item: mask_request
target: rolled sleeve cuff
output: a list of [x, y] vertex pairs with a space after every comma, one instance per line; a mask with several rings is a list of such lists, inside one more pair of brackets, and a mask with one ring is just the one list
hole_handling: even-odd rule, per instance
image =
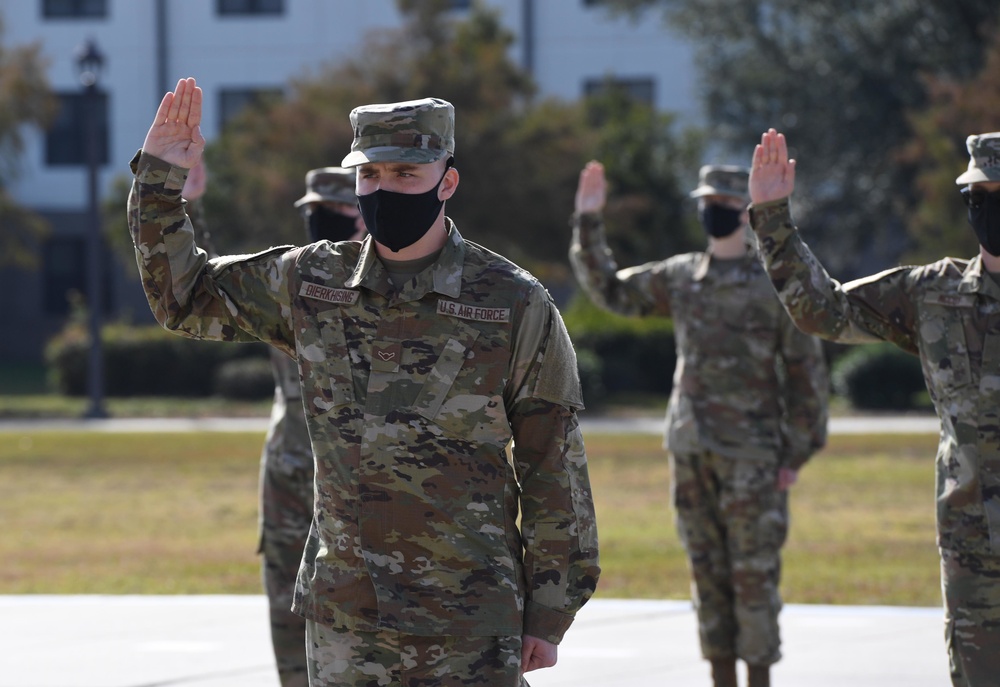
[[571, 225], [574, 230], [575, 238], [581, 247], [588, 248], [594, 244], [600, 242], [604, 231], [603, 213], [595, 212], [587, 212], [585, 213], [574, 213], [571, 218]]
[[790, 231], [794, 230], [790, 210], [790, 196], [780, 199], [758, 204], [751, 204], [749, 208], [750, 222], [752, 229], [759, 235], [771, 236], [785, 228]]
[[574, 620], [574, 616], [570, 614], [535, 603], [530, 599], [526, 601], [523, 634], [539, 638], [558, 645]]
[[190, 170], [173, 166], [169, 163], [155, 156], [145, 153], [140, 149], [130, 161], [130, 168], [134, 176], [142, 183], [153, 181], [153, 183], [162, 185], [162, 190], [165, 195], [180, 195]]

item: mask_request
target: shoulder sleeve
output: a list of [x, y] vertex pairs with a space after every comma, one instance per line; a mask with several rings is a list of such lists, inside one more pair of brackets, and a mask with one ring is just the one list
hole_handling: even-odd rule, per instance
[[530, 397], [546, 401], [569, 408], [583, 409], [583, 400], [575, 351], [559, 311], [544, 288], [538, 283], [530, 295], [522, 317], [514, 334], [515, 340], [512, 355], [512, 371], [506, 400], [509, 408], [518, 400]]
[[205, 251], [196, 245], [194, 229], [184, 210], [180, 192], [188, 172], [149, 155], [139, 154], [133, 161], [134, 180], [128, 202], [128, 219], [143, 287], [153, 314], [162, 326], [184, 336], [225, 341], [265, 341], [291, 354], [294, 346], [291, 333], [291, 303], [297, 253], [283, 247], [248, 256], [231, 256], [209, 260]]
[[574, 214], [572, 219], [573, 235], [569, 256], [574, 273], [581, 286], [592, 300], [600, 307], [619, 314], [640, 316], [649, 315], [670, 316], [671, 308], [666, 265], [662, 262], [652, 262], [641, 266], [620, 270], [606, 241], [603, 220], [600, 214], [594, 213]]
[[524, 633], [558, 644], [578, 611], [594, 594], [600, 574], [596, 519], [583, 439], [576, 414], [572, 409], [530, 397], [518, 403], [511, 416], [514, 435], [513, 456], [520, 486], [521, 524], [524, 546], [524, 565], [527, 588], [524, 618]]
[[861, 343], [883, 340], [889, 341], [910, 352], [916, 352], [916, 308], [911, 291], [913, 267], [901, 267], [843, 285], [830, 277], [802, 239], [792, 222], [787, 199], [750, 207], [751, 223], [758, 236], [760, 256], [782, 304], [797, 326], [804, 331], [839, 343]]

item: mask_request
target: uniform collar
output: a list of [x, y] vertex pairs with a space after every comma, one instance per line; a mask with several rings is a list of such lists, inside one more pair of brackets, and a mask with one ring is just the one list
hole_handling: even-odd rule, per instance
[[[405, 287], [398, 295], [404, 300], [417, 300], [431, 290], [450, 297], [458, 297], [461, 291], [466, 245], [453, 221], [445, 216], [447, 240], [438, 258], [433, 265], [418, 276], [414, 285]], [[387, 297], [393, 295], [395, 290], [381, 261], [377, 259], [373, 238], [369, 234], [364, 240], [355, 269], [345, 285], [350, 288], [362, 286]]]
[[981, 255], [977, 255], [974, 259], [970, 260], [963, 273], [958, 289], [959, 293], [976, 293], [1000, 301], [1000, 285], [985, 271]]
[[[693, 273], [693, 281], [702, 281], [708, 274], [711, 262], [713, 258], [710, 247], [701, 256]], [[740, 259], [744, 268], [749, 264], [757, 261], [757, 255], [752, 245], [748, 245], [746, 253]]]

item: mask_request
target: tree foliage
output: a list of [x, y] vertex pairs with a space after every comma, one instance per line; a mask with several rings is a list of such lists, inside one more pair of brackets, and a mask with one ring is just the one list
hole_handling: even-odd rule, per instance
[[[0, 228], [0, 266], [9, 265], [32, 266], [37, 258], [33, 247], [47, 227], [41, 218], [16, 203], [7, 190], [10, 181], [18, 176], [20, 156], [23, 150], [23, 126], [29, 124], [45, 125], [53, 114], [55, 103], [49, 88], [40, 46], [36, 44], [10, 47], [0, 42]], [[0, 38], [4, 32], [0, 21]]]
[[[456, 166], [461, 175], [460, 189], [446, 207], [465, 237], [498, 251], [542, 276], [567, 281], [568, 222], [580, 168], [593, 156], [605, 160], [617, 198], [609, 213], [621, 244], [623, 265], [648, 260], [654, 249], [688, 248], [695, 239], [679, 214], [690, 169], [700, 154], [698, 136], [675, 134], [673, 119], [617, 98], [595, 100], [590, 106], [538, 98], [532, 78], [509, 60], [512, 37], [495, 14], [478, 4], [463, 20], [454, 20], [442, 1], [399, 3], [406, 20], [401, 30], [368, 35], [361, 58], [325, 66], [292, 80], [286, 99], [258, 104], [232, 121], [206, 151], [209, 183], [204, 210], [216, 243], [223, 252], [258, 250], [269, 245], [300, 242], [306, 237], [292, 203], [303, 194], [306, 169], [339, 164], [353, 141], [347, 114], [358, 104], [401, 101], [431, 96], [452, 101], [456, 110]], [[663, 225], [680, 228], [665, 234]]]
[[1000, 11], [996, 0], [896, 0], [892, 2], [815, 2], [801, 0], [606, 0], [607, 5], [620, 11], [660, 10], [667, 21], [695, 42], [708, 123], [714, 140], [748, 160], [761, 132], [772, 126], [785, 132], [799, 162], [794, 210], [810, 241], [833, 271], [847, 277], [893, 263], [906, 246], [904, 221], [918, 196], [912, 169], [897, 154], [914, 133], [906, 113], [927, 103], [924, 77], [968, 79], [982, 67], [984, 47]]
[[687, 191], [696, 186], [697, 172], [704, 147], [702, 131], [690, 129], [676, 133], [676, 116], [670, 113], [659, 113], [646, 104], [634, 100], [609, 84], [599, 95], [591, 97], [585, 104], [589, 125], [600, 132], [594, 157], [604, 164], [610, 187], [605, 214], [609, 241], [620, 266], [629, 266], [704, 247], [705, 237], [695, 221], [695, 204], [687, 198]]
[[978, 74], [966, 81], [945, 77], [927, 77], [928, 105], [912, 113], [910, 119], [915, 136], [903, 150], [901, 159], [913, 168], [920, 200], [910, 210], [908, 224], [916, 240], [914, 248], [907, 257], [913, 262], [928, 262], [946, 255], [970, 257], [978, 252], [977, 239], [966, 221], [967, 214], [955, 183], [956, 177], [965, 170], [969, 157], [965, 141], [968, 135], [1000, 130], [997, 114], [1000, 110], [1000, 38], [993, 37], [984, 65]]
[[[291, 204], [302, 194], [305, 171], [316, 166], [337, 165], [350, 148], [352, 136], [347, 113], [360, 104], [439, 97], [452, 102], [456, 110], [456, 166], [461, 174], [460, 191], [448, 204], [448, 214], [455, 219], [464, 236], [502, 251], [514, 248], [526, 231], [535, 230], [531, 246], [515, 250], [512, 258], [551, 255], [554, 242], [549, 240], [553, 223], [563, 227], [571, 206], [573, 178], [565, 171], [568, 160], [574, 168], [584, 156], [585, 141], [579, 138], [572, 108], [554, 103], [545, 103], [546, 116], [523, 117], [535, 87], [506, 57], [511, 38], [501, 27], [496, 16], [479, 9], [466, 21], [450, 22], [442, 10], [443, 2], [402, 4], [408, 20], [399, 32], [384, 31], [366, 38], [363, 59], [327, 66], [293, 81], [288, 99], [252, 110], [229, 125], [207, 154], [211, 185], [206, 196], [206, 215], [213, 226], [239, 227], [241, 245], [259, 247], [265, 242], [301, 242], [305, 234]], [[533, 186], [542, 181], [549, 194], [542, 205], [535, 201]], [[230, 247], [229, 238], [213, 232], [222, 247]], [[536, 146], [528, 155], [523, 147], [526, 141]], [[549, 164], [538, 164], [545, 155]]]

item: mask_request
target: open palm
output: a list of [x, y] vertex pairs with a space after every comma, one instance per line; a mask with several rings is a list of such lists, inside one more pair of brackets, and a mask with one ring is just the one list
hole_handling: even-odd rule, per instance
[[755, 147], [749, 180], [749, 190], [752, 202], [758, 204], [790, 196], [794, 188], [795, 174], [795, 161], [788, 158], [788, 151], [785, 136], [774, 129], [770, 129], [762, 135], [760, 144]]
[[176, 166], [190, 169], [200, 161], [204, 148], [205, 140], [201, 133], [200, 126], [202, 110], [202, 92], [192, 77], [178, 81], [175, 91], [165, 94], [143, 144], [143, 151]]
[[580, 174], [578, 186], [575, 198], [575, 209], [577, 213], [601, 212], [605, 204], [607, 185], [603, 165], [596, 161], [589, 161]]

